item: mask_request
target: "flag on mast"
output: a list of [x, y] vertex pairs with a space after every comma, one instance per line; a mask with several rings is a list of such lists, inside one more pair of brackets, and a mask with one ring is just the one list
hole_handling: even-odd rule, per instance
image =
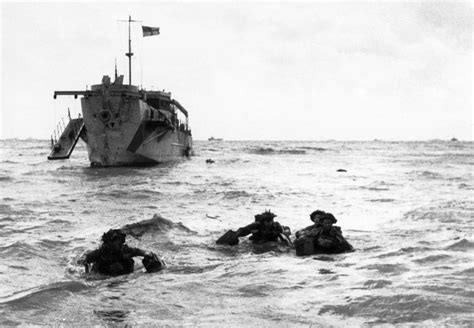
[[160, 29], [159, 27], [155, 27], [143, 26], [142, 25], [143, 37], [148, 36], [159, 35], [160, 33]]

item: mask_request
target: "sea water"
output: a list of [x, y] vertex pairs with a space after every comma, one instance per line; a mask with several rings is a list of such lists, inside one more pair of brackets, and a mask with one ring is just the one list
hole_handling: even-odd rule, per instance
[[[424, 142], [260, 141], [195, 141], [195, 156], [172, 163], [150, 167], [90, 168], [85, 147], [80, 143], [69, 161], [48, 161], [49, 142], [44, 140], [0, 140], [0, 326], [30, 325], [79, 326], [203, 326], [228, 327], [249, 326], [280, 327], [393, 325], [406, 326], [471, 326], [474, 321], [473, 188], [473, 143], [437, 140]], [[280, 245], [256, 247], [245, 238], [235, 247], [216, 245], [214, 241], [229, 229], [235, 229], [253, 222], [255, 214], [270, 210], [278, 215], [275, 220], [295, 231], [311, 224], [308, 214], [317, 209], [333, 213], [355, 252], [337, 255], [296, 257], [294, 250]], [[135, 273], [112, 278], [87, 276], [77, 261], [84, 252], [99, 247], [102, 234], [111, 228], [119, 228], [129, 224], [148, 227], [141, 234], [127, 237], [127, 244], [158, 253], [168, 267], [159, 273], [145, 273], [140, 258], [135, 259]]]

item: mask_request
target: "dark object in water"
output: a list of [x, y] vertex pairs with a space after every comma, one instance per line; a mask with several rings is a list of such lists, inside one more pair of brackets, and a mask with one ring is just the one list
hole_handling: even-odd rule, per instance
[[337, 172], [347, 172], [347, 170], [343, 169], [338, 169]]
[[229, 245], [231, 246], [236, 245], [239, 243], [239, 239], [236, 232], [232, 230], [230, 230], [228, 231], [216, 241], [216, 244]]
[[207, 163], [211, 164], [215, 162], [214, 160], [210, 159], [206, 159], [206, 163]]
[[164, 265], [164, 263], [158, 258], [156, 254], [152, 253], [150, 255], [146, 255], [142, 260], [142, 264], [143, 264], [147, 272], [157, 272], [163, 269]]
[[452, 137], [450, 141], [454, 141], [452, 142], [458, 141], [458, 139], [454, 137], [453, 138]]
[[315, 254], [314, 243], [312, 239], [310, 238], [299, 238], [294, 241], [294, 246], [296, 251], [296, 255], [298, 256], [302, 256], [311, 255]]

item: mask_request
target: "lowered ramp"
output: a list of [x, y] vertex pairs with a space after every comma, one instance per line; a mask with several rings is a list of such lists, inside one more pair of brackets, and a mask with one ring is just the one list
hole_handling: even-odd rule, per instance
[[48, 158], [50, 160], [64, 159], [68, 159], [76, 145], [79, 138], [84, 129], [84, 125], [83, 118], [71, 119], [68, 124], [62, 133], [58, 141], [53, 145], [52, 150]]

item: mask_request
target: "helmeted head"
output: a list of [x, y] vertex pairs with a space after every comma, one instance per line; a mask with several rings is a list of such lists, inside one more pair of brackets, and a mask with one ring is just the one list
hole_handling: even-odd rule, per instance
[[274, 217], [278, 216], [277, 215], [268, 210], [267, 212], [267, 210], [263, 212], [263, 213], [255, 215], [255, 221], [257, 222], [261, 222], [265, 224], [268, 224], [273, 222]]
[[320, 223], [321, 220], [326, 213], [326, 212], [319, 210], [315, 210], [317, 211], [313, 211], [310, 215], [310, 219], [315, 223]]
[[115, 244], [119, 246], [120, 246], [125, 243], [126, 234], [124, 233], [119, 229], [110, 229], [110, 230], [103, 234], [102, 237], [102, 242], [107, 245], [110, 245]]
[[327, 231], [331, 229], [332, 225], [337, 222], [337, 220], [332, 213], [325, 213], [320, 220], [321, 225], [323, 230]]

